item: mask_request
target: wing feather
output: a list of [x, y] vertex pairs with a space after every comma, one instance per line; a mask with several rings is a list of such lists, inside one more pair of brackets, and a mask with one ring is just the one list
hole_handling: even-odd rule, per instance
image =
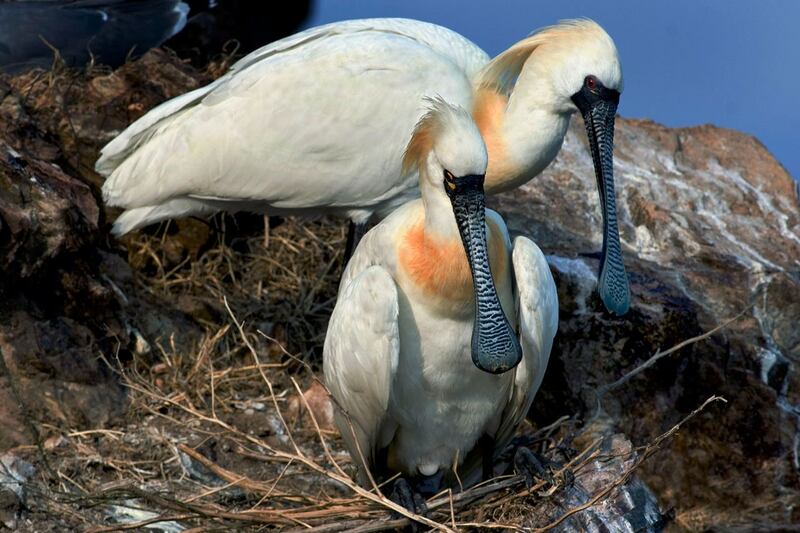
[[[366, 483], [365, 470], [371, 467], [381, 434], [385, 429], [390, 392], [399, 357], [398, 298], [395, 282], [384, 268], [373, 265], [360, 273], [341, 291], [329, 324], [323, 352], [323, 364], [326, 383], [339, 408], [336, 412], [336, 422], [354, 461], [359, 467], [361, 483]], [[348, 414], [351, 426], [340, 409]], [[366, 462], [359, 461], [359, 450]]]
[[388, 180], [375, 179], [397, 169], [410, 132], [425, 107], [421, 97], [439, 95], [468, 107], [472, 100], [471, 79], [489, 59], [480, 48], [456, 33], [435, 25], [403, 19], [371, 19], [335, 23], [308, 30], [261, 48], [236, 63], [226, 75], [207, 86], [168, 101], [147, 113], [104, 147], [95, 169], [109, 178], [102, 189], [107, 203], [131, 208], [148, 206], [194, 194], [237, 200], [257, 200], [285, 209], [334, 205], [347, 207], [378, 202], [415, 183], [401, 184], [401, 176], [389, 176]]
[[520, 236], [515, 239], [512, 256], [516, 286], [518, 327], [524, 358], [515, 371], [515, 379], [508, 405], [504, 411], [500, 425], [495, 437], [497, 451], [502, 451], [510, 442], [517, 428], [525, 417], [542, 382], [549, 358], [554, 338], [558, 328], [558, 300], [556, 287], [549, 267], [544, 255], [535, 243], [525, 237]]

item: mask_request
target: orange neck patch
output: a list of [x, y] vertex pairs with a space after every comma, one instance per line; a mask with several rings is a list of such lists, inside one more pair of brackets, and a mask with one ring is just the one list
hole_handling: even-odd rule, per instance
[[[400, 240], [399, 257], [399, 267], [417, 287], [426, 295], [454, 303], [468, 303], [474, 300], [474, 294], [472, 277], [464, 247], [460, 239], [445, 241], [424, 233], [424, 219], [418, 222], [407, 231]], [[490, 264], [495, 284], [499, 283], [505, 275], [507, 260], [503, 237], [493, 221], [487, 221], [490, 235], [489, 248]]]
[[506, 145], [502, 133], [502, 127], [508, 103], [508, 97], [490, 89], [479, 89], [476, 95], [472, 115], [474, 120], [485, 142], [488, 154], [488, 165], [485, 177], [485, 188], [488, 194], [498, 189], [502, 189], [505, 182], [513, 178], [520, 171], [509, 159]]

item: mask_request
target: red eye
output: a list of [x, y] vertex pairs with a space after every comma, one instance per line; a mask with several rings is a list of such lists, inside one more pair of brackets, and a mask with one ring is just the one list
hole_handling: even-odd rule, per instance
[[585, 86], [590, 89], [595, 89], [598, 83], [595, 77], [590, 75], [585, 78]]

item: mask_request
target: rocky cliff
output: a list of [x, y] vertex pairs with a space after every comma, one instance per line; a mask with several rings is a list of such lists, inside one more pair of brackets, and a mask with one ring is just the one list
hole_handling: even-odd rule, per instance
[[[623, 318], [608, 317], [594, 293], [602, 226], [592, 168], [580, 121], [575, 121], [557, 159], [544, 174], [521, 189], [496, 200], [512, 231], [533, 237], [547, 254], [559, 288], [561, 322], [551, 363], [531, 416], [544, 423], [558, 415], [580, 412], [607, 431], [621, 430], [636, 443], [667, 427], [712, 394], [723, 394], [729, 404], [715, 407], [680, 433], [670, 452], [660, 454], [645, 466], [645, 480], [661, 496], [663, 504], [675, 507], [679, 524], [688, 527], [799, 523], [800, 481], [800, 330], [800, 207], [796, 182], [755, 138], [709, 125], [675, 130], [644, 120], [618, 119], [615, 143], [615, 168], [621, 236], [633, 297], [632, 311]], [[741, 314], [740, 318], [709, 338], [668, 355], [619, 386], [608, 387], [657, 353]]]
[[[665, 508], [674, 510], [675, 524], [685, 529], [775, 527], [800, 522], [800, 329], [800, 210], [795, 182], [755, 138], [710, 126], [673, 130], [647, 121], [618, 118], [615, 167], [622, 243], [631, 283], [632, 309], [624, 318], [607, 316], [595, 292], [601, 220], [589, 153], [577, 119], [558, 158], [543, 175], [519, 190], [489, 200], [516, 233], [531, 236], [547, 254], [559, 288], [561, 324], [545, 381], [530, 417], [542, 427], [567, 414], [590, 435], [624, 435], [638, 446], [663, 433], [714, 393], [729, 401], [712, 405], [682, 428], [670, 445], [643, 464], [641, 475]], [[210, 276], [201, 283], [185, 282], [210, 261], [215, 228], [189, 221], [157, 235], [157, 251], [134, 240], [116, 242], [108, 237], [108, 218], [99, 202], [99, 178], [90, 170], [99, 147], [154, 104], [206, 82], [212, 74], [199, 72], [157, 50], [113, 73], [41, 73], [0, 80], [0, 343], [5, 365], [0, 367], [0, 451], [75, 430], [124, 427], [128, 398], [106, 361], [124, 366], [141, 359], [160, 372], [175, 363], [173, 351], [200, 338], [213, 325], [227, 322], [224, 307], [208, 294], [236, 288], [248, 299], [235, 310], [315, 363], [325, 317], [335, 293], [336, 259], [318, 238], [344, 235], [338, 222], [302, 222], [280, 230], [304, 236], [305, 252], [288, 251], [298, 264], [271, 270], [255, 269], [250, 252], [222, 278]], [[658, 352], [734, 319], [725, 328], [637, 369]], [[291, 279], [265, 297], [259, 279], [267, 273]], [[298, 313], [318, 317], [299, 326], [291, 322]], [[244, 234], [223, 245], [224, 250], [241, 248]], [[306, 272], [315, 272], [313, 287], [301, 285]], [[236, 255], [222, 251], [221, 264]]]

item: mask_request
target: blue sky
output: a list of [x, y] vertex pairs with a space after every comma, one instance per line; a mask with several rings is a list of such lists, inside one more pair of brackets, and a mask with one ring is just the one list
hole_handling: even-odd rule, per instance
[[409, 17], [433, 22], [452, 28], [473, 41], [493, 56], [537, 28], [554, 23], [559, 19], [586, 16], [598, 21], [615, 40], [622, 60], [626, 87], [618, 110], [623, 116], [652, 119], [670, 126], [683, 126], [710, 123], [750, 133], [762, 141], [796, 179], [800, 179], [800, 41], [797, 30], [800, 21], [800, 0], [674, 0], [660, 2], [641, 0], [593, 1], [521, 0], [316, 0], [309, 26], [345, 19], [384, 16]]

